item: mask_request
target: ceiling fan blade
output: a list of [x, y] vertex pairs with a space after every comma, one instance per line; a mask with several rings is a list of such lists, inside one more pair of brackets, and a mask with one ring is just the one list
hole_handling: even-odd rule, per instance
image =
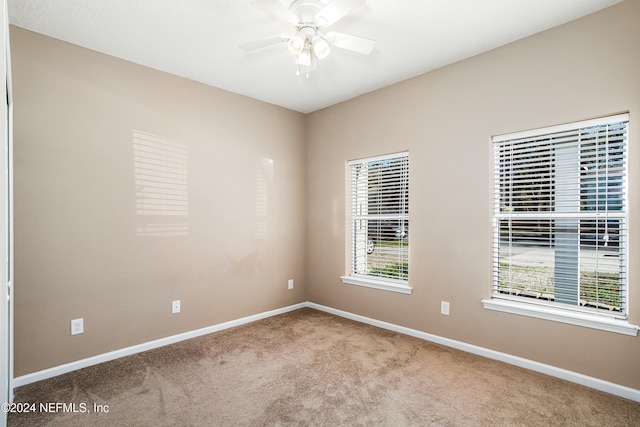
[[377, 41], [369, 39], [346, 34], [335, 32], [328, 32], [325, 37], [332, 46], [343, 49], [348, 50], [367, 55], [371, 53], [375, 47]]
[[289, 35], [281, 34], [264, 39], [250, 42], [243, 43], [238, 46], [245, 51], [252, 51], [260, 49], [281, 43], [285, 42], [289, 39]]
[[316, 14], [315, 21], [319, 26], [329, 26], [341, 19], [367, 0], [332, 0], [322, 9]]
[[284, 4], [277, 0], [256, 0], [256, 4], [269, 13], [277, 18], [294, 25], [297, 25], [299, 22], [299, 18], [287, 8]]

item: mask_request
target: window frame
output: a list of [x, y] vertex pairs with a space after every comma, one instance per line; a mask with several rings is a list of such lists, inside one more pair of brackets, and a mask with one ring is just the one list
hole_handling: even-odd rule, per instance
[[[492, 275], [492, 297], [482, 301], [484, 308], [509, 313], [528, 316], [635, 336], [639, 327], [628, 322], [628, 248], [629, 235], [628, 224], [628, 184], [627, 180], [629, 136], [629, 113], [624, 113], [594, 119], [494, 136], [491, 141], [494, 148], [493, 160], [495, 165], [493, 181], [494, 188], [493, 215], [494, 232], [493, 236]], [[622, 196], [624, 207], [621, 215], [617, 215], [627, 225], [622, 236], [626, 243], [621, 249], [623, 253], [623, 260], [620, 267], [622, 276], [624, 296], [620, 315], [611, 315], [600, 310], [581, 309], [580, 304], [574, 305], [551, 301], [531, 300], [499, 292], [500, 282], [500, 222], [506, 218], [500, 207], [500, 198], [505, 195], [500, 191], [499, 151], [498, 145], [507, 141], [539, 138], [564, 132], [626, 122], [624, 145], [626, 152], [622, 177]], [[550, 220], [563, 217], [563, 213], [556, 213], [557, 205], [548, 215]], [[550, 151], [557, 150], [558, 144], [549, 142]], [[555, 176], [550, 185], [559, 186]], [[587, 220], [599, 219], [597, 213]], [[582, 143], [578, 141], [578, 147], [582, 147]], [[583, 194], [580, 192], [576, 200]], [[513, 236], [509, 231], [509, 237]], [[526, 214], [521, 216], [526, 218]]]
[[[409, 151], [403, 151], [390, 154], [347, 161], [345, 167], [347, 180], [346, 193], [346, 210], [347, 214], [346, 223], [346, 269], [348, 273], [340, 278], [343, 283], [405, 294], [411, 294], [413, 289], [409, 284], [409, 277], [405, 280], [366, 274], [356, 273], [356, 254], [357, 232], [353, 222], [363, 219], [357, 216], [357, 196], [354, 189], [356, 184], [354, 180], [354, 166], [387, 160], [406, 159], [407, 178], [401, 186], [399, 191], [409, 191]], [[402, 217], [409, 221], [409, 206], [407, 201], [402, 203], [402, 209], [406, 209], [406, 214], [402, 213], [387, 215], [381, 215], [381, 217], [394, 216]], [[406, 261], [409, 265], [410, 244], [407, 236], [407, 248]]]

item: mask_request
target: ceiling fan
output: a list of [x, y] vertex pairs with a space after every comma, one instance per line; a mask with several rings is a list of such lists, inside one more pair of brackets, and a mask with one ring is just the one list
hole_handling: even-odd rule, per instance
[[295, 26], [295, 31], [291, 34], [281, 34], [258, 41], [240, 44], [241, 48], [246, 51], [252, 51], [280, 43], [285, 43], [288, 51], [294, 56], [297, 67], [296, 75], [299, 75], [301, 69], [306, 72], [307, 78], [310, 71], [314, 70], [318, 59], [325, 59], [330, 53], [332, 47], [348, 50], [362, 54], [370, 54], [377, 43], [373, 40], [332, 31], [324, 33], [319, 29], [331, 26], [367, 0], [257, 0], [258, 5], [276, 17]]

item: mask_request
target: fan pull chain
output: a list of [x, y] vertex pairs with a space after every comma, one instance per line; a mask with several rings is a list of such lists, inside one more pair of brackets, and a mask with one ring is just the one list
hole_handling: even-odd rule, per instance
[[[298, 63], [296, 66], [296, 76], [300, 76], [300, 66]], [[309, 77], [309, 66], [307, 66], [305, 75], [308, 80]]]

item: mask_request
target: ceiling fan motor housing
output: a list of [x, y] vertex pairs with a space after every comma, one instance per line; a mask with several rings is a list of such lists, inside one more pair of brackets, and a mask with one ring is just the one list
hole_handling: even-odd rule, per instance
[[291, 35], [281, 34], [260, 42], [248, 43], [240, 46], [246, 50], [254, 50], [280, 42], [285, 42], [288, 51], [295, 57], [298, 66], [297, 75], [300, 66], [305, 67], [307, 74], [315, 68], [316, 59], [322, 60], [330, 54], [333, 46], [363, 54], [369, 54], [375, 46], [375, 41], [364, 38], [336, 32], [322, 33], [320, 29], [334, 24], [367, 0], [259, 0], [258, 4], [262, 6], [266, 11], [290, 24], [295, 25], [295, 33]]
[[[305, 57], [310, 53], [305, 51], [313, 51], [316, 57], [323, 58], [329, 54], [330, 48], [326, 40], [318, 34], [318, 29], [319, 25], [316, 21], [318, 13], [325, 7], [325, 3], [320, 0], [296, 0], [291, 3], [289, 10], [299, 18], [297, 26], [297, 33], [289, 39], [287, 47], [290, 53], [297, 56], [305, 53]], [[298, 60], [306, 63], [306, 60], [298, 58]]]
[[315, 22], [316, 16], [325, 6], [324, 2], [320, 0], [294, 0], [289, 7], [289, 10], [299, 18], [299, 26], [314, 26], [317, 30], [317, 23]]

